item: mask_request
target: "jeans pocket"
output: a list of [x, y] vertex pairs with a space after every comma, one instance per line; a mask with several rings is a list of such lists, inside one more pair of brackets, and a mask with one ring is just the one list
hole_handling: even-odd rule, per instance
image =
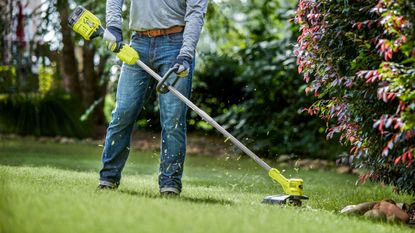
[[144, 43], [143, 40], [143, 38], [139, 35], [137, 33], [133, 33], [130, 38], [130, 40], [129, 45], [135, 49], [135, 50], [140, 51], [141, 51], [140, 48], [142, 48], [142, 44]]
[[183, 33], [174, 33], [166, 35], [167, 41], [171, 43], [180, 44], [184, 43], [183, 42]]

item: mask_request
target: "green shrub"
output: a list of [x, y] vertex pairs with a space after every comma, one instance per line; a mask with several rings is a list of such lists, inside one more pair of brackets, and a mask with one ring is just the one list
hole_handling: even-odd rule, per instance
[[0, 65], [0, 93], [10, 93], [15, 91], [16, 87], [15, 88], [16, 78], [16, 69], [14, 66], [10, 66]]
[[329, 138], [336, 134], [340, 134], [340, 139], [343, 143], [351, 145], [351, 153], [355, 155], [356, 163], [367, 168], [369, 172], [362, 176], [362, 180], [367, 178], [395, 185], [399, 191], [415, 194], [414, 166], [413, 159], [415, 136], [415, 119], [414, 115], [415, 105], [415, 32], [414, 28], [415, 14], [415, 2], [407, 0], [387, 0], [369, 1], [361, 0], [339, 1], [323, 0], [319, 1], [309, 0], [300, 0], [295, 20], [300, 26], [301, 32], [295, 52], [297, 56], [298, 71], [303, 73], [308, 86], [305, 92], [312, 92], [319, 98], [307, 111], [312, 115], [318, 115], [328, 123], [327, 134]]
[[323, 127], [322, 121], [303, 114], [302, 109], [312, 103], [311, 99], [302, 94], [304, 87], [295, 70], [295, 60], [289, 51], [291, 47], [288, 41], [281, 41], [275, 38], [270, 41], [260, 41], [247, 48], [240, 51], [241, 60], [244, 65], [240, 67], [235, 80], [240, 83], [242, 94], [239, 101], [219, 118], [233, 133], [251, 148], [264, 156], [269, 156], [284, 153], [293, 153], [301, 156], [332, 158], [336, 157], [335, 148], [329, 149], [330, 145], [324, 138], [323, 131], [318, 130]]
[[[294, 5], [287, 1], [262, 0], [260, 1], [229, 1], [210, 5], [206, 25], [211, 35], [218, 44], [217, 53], [210, 54], [208, 58], [202, 55], [203, 63], [195, 78], [204, 85], [202, 86], [195, 84], [194, 99], [209, 106], [207, 108], [216, 118], [222, 124], [244, 143], [262, 156], [273, 156], [277, 154], [292, 153], [305, 157], [320, 157], [333, 159], [340, 151], [337, 145], [333, 146], [324, 139], [324, 122], [308, 115], [301, 110], [313, 103], [313, 99], [303, 95], [303, 91], [306, 86], [301, 80], [296, 70], [295, 59], [292, 50], [298, 28], [292, 27], [288, 20], [292, 17]], [[198, 92], [202, 93], [199, 101]]]
[[35, 94], [29, 94], [21, 95], [16, 94], [9, 95], [4, 98], [0, 99], [0, 133], [11, 133], [23, 135], [48, 136], [58, 136], [81, 137], [86, 136], [89, 129], [88, 123], [80, 122], [79, 118], [81, 114], [81, 108], [76, 101], [67, 96], [60, 94], [39, 95]]
[[[195, 72], [195, 79], [193, 83], [192, 100], [201, 108], [212, 116], [217, 118], [222, 124], [225, 123], [223, 117], [218, 117], [228, 112], [233, 108], [237, 107], [237, 104], [243, 101], [243, 89], [246, 84], [246, 82], [236, 79], [239, 68], [238, 61], [226, 55], [221, 56], [215, 53], [207, 53], [200, 56], [204, 59], [199, 60], [198, 67]], [[190, 115], [189, 125], [199, 129], [206, 130], [214, 129], [212, 127], [206, 127], [195, 112], [191, 112]]]

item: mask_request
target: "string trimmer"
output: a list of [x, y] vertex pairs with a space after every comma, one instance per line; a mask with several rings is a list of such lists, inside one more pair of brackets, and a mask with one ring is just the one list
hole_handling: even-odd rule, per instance
[[[172, 73], [176, 71], [174, 67], [168, 70], [166, 74], [162, 77], [160, 76], [139, 59], [139, 54], [131, 47], [127, 44], [120, 42], [119, 44], [115, 44], [112, 46], [119, 46], [120, 50], [117, 54], [117, 57], [125, 63], [130, 65], [137, 64], [159, 82], [158, 83], [156, 88], [158, 92], [162, 94], [170, 91], [172, 93], [194, 111], [202, 118], [220, 132], [236, 146], [254, 160], [258, 164], [267, 171], [270, 177], [281, 185], [285, 194], [281, 195], [266, 196], [262, 202], [272, 204], [288, 204], [301, 205], [301, 200], [309, 198], [303, 195], [303, 179], [288, 179], [282, 175], [278, 169], [271, 167], [232, 135], [220, 125], [211, 117], [174, 88], [175, 84], [180, 77], [177, 76], [172, 83], [167, 82]], [[72, 14], [68, 17], [68, 23], [73, 30], [82, 36], [85, 40], [89, 40], [103, 36], [104, 30], [99, 19], [89, 11], [81, 6], [77, 6]]]

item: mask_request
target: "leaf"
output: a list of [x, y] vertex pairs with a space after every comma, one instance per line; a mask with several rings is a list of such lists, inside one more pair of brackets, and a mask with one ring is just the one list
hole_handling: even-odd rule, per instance
[[393, 119], [392, 118], [388, 118], [386, 121], [385, 127], [388, 128], [390, 127], [393, 121]]
[[401, 156], [400, 156], [396, 158], [394, 162], [394, 165], [397, 165], [401, 159]]
[[302, 65], [298, 66], [298, 73], [300, 74], [302, 71], [303, 67], [301, 66]]

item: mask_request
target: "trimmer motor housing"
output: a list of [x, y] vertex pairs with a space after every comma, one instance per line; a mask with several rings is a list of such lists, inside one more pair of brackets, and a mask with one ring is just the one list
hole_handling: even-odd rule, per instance
[[[97, 37], [102, 37], [105, 31], [101, 24], [101, 21], [92, 13], [81, 6], [77, 6], [74, 10], [72, 14], [68, 18], [68, 24], [73, 30], [79, 34], [86, 40], [91, 40]], [[116, 56], [121, 60], [127, 64], [131, 65], [135, 64], [138, 59], [139, 59], [139, 55], [136, 50], [131, 47], [127, 44], [125, 44], [121, 41], [112, 45], [117, 47], [118, 45], [119, 51]], [[111, 47], [111, 51], [114, 51], [114, 47]]]
[[90, 40], [103, 35], [104, 31], [104, 30], [99, 19], [93, 14], [92, 13], [81, 6], [77, 6], [74, 10], [72, 14], [68, 17], [68, 24], [73, 30], [79, 34], [86, 40]]

